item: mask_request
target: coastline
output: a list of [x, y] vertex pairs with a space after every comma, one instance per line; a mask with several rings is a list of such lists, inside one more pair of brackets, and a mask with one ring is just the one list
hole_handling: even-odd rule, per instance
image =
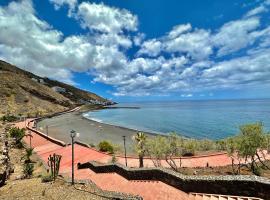
[[[62, 114], [51, 118], [46, 118], [38, 122], [38, 129], [45, 133], [46, 133], [46, 126], [48, 126], [48, 135], [57, 139], [65, 142], [70, 144], [70, 136], [69, 131], [74, 130], [80, 133], [80, 137], [75, 139], [82, 142], [88, 144], [97, 146], [101, 141], [105, 140], [109, 141], [113, 144], [122, 152], [124, 151], [123, 140], [123, 136], [126, 136], [126, 141], [127, 153], [134, 154], [134, 150], [132, 136], [136, 134], [139, 130], [124, 127], [100, 122], [84, 117], [83, 114], [88, 111], [79, 111], [81, 110], [75, 112]], [[148, 132], [142, 131], [149, 137], [153, 137], [161, 134], [156, 133]], [[87, 110], [89, 111], [93, 111], [95, 110]]]

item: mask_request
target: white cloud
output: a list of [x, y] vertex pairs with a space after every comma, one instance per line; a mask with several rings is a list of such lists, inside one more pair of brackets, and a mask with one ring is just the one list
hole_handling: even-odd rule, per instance
[[68, 16], [71, 17], [73, 11], [74, 11], [77, 4], [77, 0], [49, 0], [50, 2], [54, 4], [54, 8], [57, 10], [61, 9], [59, 8], [65, 5], [67, 5], [69, 8], [69, 12]]
[[269, 11], [268, 10], [265, 6], [261, 5], [260, 6], [253, 9], [248, 12], [248, 13], [244, 16], [249, 17], [260, 14], [261, 13]]
[[[260, 15], [261, 11], [253, 11], [253, 14], [227, 23], [217, 30], [209, 30], [194, 28], [189, 24], [181, 24], [174, 27], [168, 33], [158, 38], [151, 38], [145, 41], [146, 35], [137, 32], [138, 26], [138, 17], [127, 10], [110, 7], [104, 4], [85, 2], [79, 4], [75, 1], [51, 0], [56, 6], [68, 5], [72, 11], [71, 17], [77, 20], [88, 33], [84, 35], [71, 35], [67, 37], [60, 31], [53, 28], [45, 21], [38, 18], [30, 0], [21, 1], [11, 2], [7, 7], [0, 7], [0, 58], [22, 67], [37, 74], [72, 83], [72, 71], [87, 72], [94, 76], [94, 82], [100, 82], [114, 86], [117, 90], [112, 93], [119, 96], [128, 95], [134, 96], [147, 95], [165, 95], [173, 92], [188, 97], [196, 93], [201, 94], [208, 94], [212, 89], [227, 88], [239, 88], [244, 85], [269, 84], [270, 70], [270, 62], [269, 58], [270, 52], [270, 29], [269, 24], [262, 25]], [[127, 54], [127, 50], [133, 47], [133, 45], [138, 45], [139, 49], [135, 57]]]
[[174, 27], [173, 28], [169, 33], [168, 36], [168, 38], [173, 39], [177, 37], [183, 33], [184, 33], [191, 30], [192, 28], [190, 24], [180, 24], [182, 25], [178, 25]]
[[198, 59], [199, 60], [207, 58], [211, 53], [212, 55], [212, 49], [210, 41], [210, 32], [202, 29], [197, 29], [192, 32], [181, 34], [176, 37], [171, 39], [170, 34], [171, 36], [171, 32], [170, 31], [168, 39], [169, 40], [165, 39], [165, 51], [167, 51], [170, 53], [187, 53], [188, 56], [194, 59]]
[[92, 3], [88, 2], [82, 2], [78, 7], [78, 11], [76, 15], [81, 21], [81, 25], [85, 28], [89, 28], [90, 30], [94, 30], [103, 32], [108, 33], [122, 33], [124, 29], [125, 30], [130, 31], [136, 31], [137, 29], [138, 21], [137, 16], [133, 15], [128, 11], [124, 9], [120, 9], [107, 6], [101, 3], [101, 4]]
[[162, 43], [156, 39], [152, 39], [152, 40], [145, 41], [141, 46], [141, 48], [138, 52], [138, 55], [144, 55], [142, 54], [148, 55], [154, 57], [160, 54], [160, 53], [162, 49]]
[[193, 94], [182, 94], [181, 97], [188, 98], [193, 97]]
[[135, 36], [134, 36], [133, 40], [135, 45], [138, 46], [140, 46], [142, 43], [145, 37], [145, 34], [141, 33], [139, 33]]
[[213, 41], [214, 45], [218, 47], [218, 56], [221, 56], [229, 54], [246, 47], [251, 44], [255, 41], [256, 37], [253, 37], [252, 32], [257, 29], [260, 25], [260, 23], [259, 18], [253, 17], [254, 18], [242, 19], [238, 20], [229, 22], [222, 26], [218, 32], [218, 33], [213, 36]]

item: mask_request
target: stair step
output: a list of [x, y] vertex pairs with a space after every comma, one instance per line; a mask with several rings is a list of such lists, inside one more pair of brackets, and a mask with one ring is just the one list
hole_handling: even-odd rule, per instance
[[191, 193], [189, 193], [189, 200], [195, 200], [195, 195]]
[[211, 200], [211, 195], [205, 194], [203, 196], [203, 200]]
[[203, 199], [203, 195], [199, 194], [196, 194], [195, 196], [195, 200], [202, 200]]
[[215, 195], [211, 195], [211, 200], [219, 200], [219, 196]]
[[262, 200], [264, 199], [253, 197], [246, 197], [238, 196], [222, 195], [214, 194], [198, 193], [189, 193], [189, 199], [192, 200]]

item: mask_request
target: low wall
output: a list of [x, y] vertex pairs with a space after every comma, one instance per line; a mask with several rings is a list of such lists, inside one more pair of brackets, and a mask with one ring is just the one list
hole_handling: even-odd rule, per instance
[[58, 140], [52, 137], [48, 136], [41, 132], [35, 129], [31, 128], [27, 126], [27, 129], [32, 131], [33, 132], [37, 133], [37, 134], [46, 139], [50, 141], [51, 141], [51, 142], [64, 147], [65, 146], [67, 145], [65, 142]]
[[185, 192], [207, 193], [212, 194], [235, 195], [240, 196], [244, 196], [257, 197], [270, 200], [270, 180], [268, 179], [256, 176], [233, 175], [223, 176], [188, 176], [177, 173], [167, 169], [159, 168], [141, 168], [137, 169], [133, 168], [128, 168], [118, 164], [100, 164], [96, 162], [88, 162], [83, 164], [78, 163], [78, 169], [90, 168], [93, 171], [97, 173], [110, 173], [114, 172], [124, 177], [129, 180], [149, 180], [160, 181], [165, 183]]

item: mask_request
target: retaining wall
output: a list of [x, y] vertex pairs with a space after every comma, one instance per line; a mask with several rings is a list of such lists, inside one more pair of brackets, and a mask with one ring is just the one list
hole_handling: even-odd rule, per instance
[[93, 171], [97, 173], [110, 173], [114, 172], [124, 177], [129, 180], [151, 180], [160, 181], [165, 183], [185, 192], [207, 193], [214, 194], [233, 195], [242, 196], [259, 197], [267, 200], [270, 199], [270, 181], [269, 179], [256, 176], [233, 175], [223, 176], [188, 176], [177, 173], [167, 169], [159, 168], [130, 168], [117, 164], [100, 164], [96, 162], [89, 162], [82, 164], [78, 163], [78, 169], [90, 168]]

